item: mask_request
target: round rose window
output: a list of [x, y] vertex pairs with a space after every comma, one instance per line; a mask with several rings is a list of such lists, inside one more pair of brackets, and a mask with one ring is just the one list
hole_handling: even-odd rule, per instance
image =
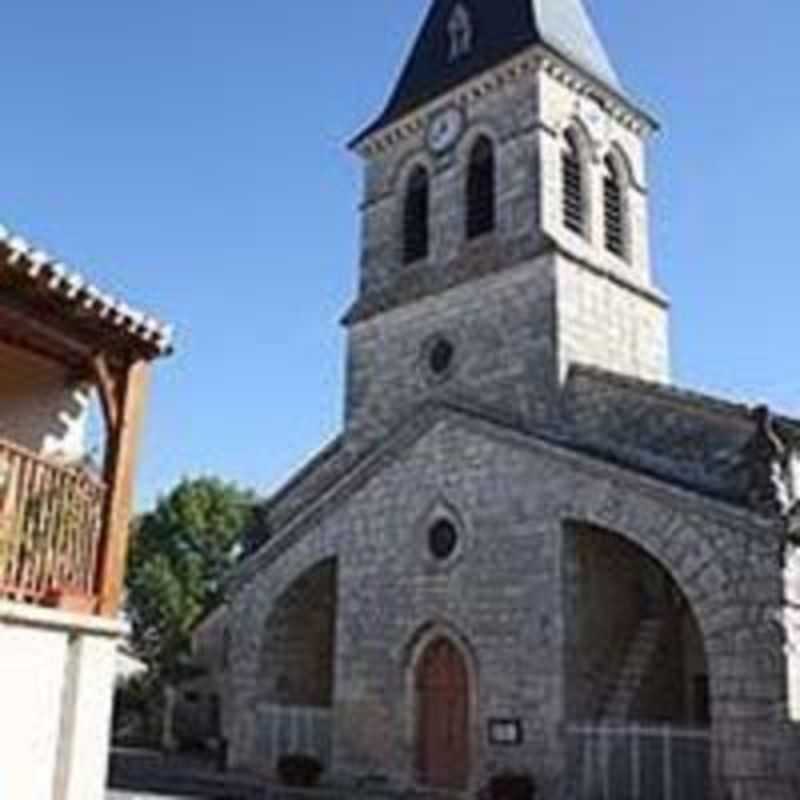
[[446, 339], [440, 338], [432, 346], [429, 353], [429, 365], [433, 374], [437, 376], [441, 376], [448, 372], [452, 365], [455, 353], [455, 349], [452, 343]]
[[441, 520], [432, 527], [429, 533], [429, 542], [430, 550], [435, 559], [439, 561], [444, 561], [450, 558], [455, 552], [458, 542], [458, 535], [455, 526], [450, 522], [446, 520]]

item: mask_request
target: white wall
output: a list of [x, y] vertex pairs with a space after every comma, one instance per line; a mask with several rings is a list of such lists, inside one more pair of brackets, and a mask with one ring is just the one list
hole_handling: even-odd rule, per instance
[[0, 726], [0, 797], [24, 800], [50, 800], [57, 760], [56, 744], [60, 725], [60, 704], [64, 681], [63, 667], [66, 657], [67, 637], [58, 631], [42, 630], [31, 631], [25, 628], [0, 623], [0, 657], [3, 663], [0, 672], [0, 706], [3, 710]]
[[69, 460], [80, 457], [84, 451], [88, 403], [87, 393], [73, 381], [63, 368], [21, 350], [13, 349], [0, 344], [0, 438], [5, 438], [32, 451], [62, 457]]
[[76, 616], [0, 601], [0, 784], [0, 799], [5, 800], [104, 800], [116, 651], [121, 630], [116, 622]]

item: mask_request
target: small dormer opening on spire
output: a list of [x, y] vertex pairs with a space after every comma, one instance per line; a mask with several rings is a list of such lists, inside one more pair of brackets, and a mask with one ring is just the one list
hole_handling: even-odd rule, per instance
[[455, 62], [470, 54], [472, 50], [474, 33], [471, 14], [463, 4], [459, 3], [452, 12], [448, 26], [448, 32], [450, 39], [449, 62]]

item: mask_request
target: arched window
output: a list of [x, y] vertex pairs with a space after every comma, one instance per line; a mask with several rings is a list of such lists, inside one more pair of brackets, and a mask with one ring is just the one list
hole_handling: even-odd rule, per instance
[[476, 143], [471, 152], [468, 173], [467, 198], [467, 238], [473, 239], [495, 230], [496, 215], [495, 206], [495, 161], [493, 145], [487, 137], [481, 137]]
[[603, 183], [605, 246], [608, 251], [622, 258], [627, 258], [627, 246], [626, 213], [623, 189], [623, 180], [616, 160], [610, 155], [605, 158], [604, 166], [605, 170]]
[[404, 214], [404, 263], [409, 264], [427, 257], [429, 252], [429, 180], [427, 171], [421, 165], [413, 171], [409, 180], [406, 191]]
[[580, 148], [575, 131], [570, 129], [565, 135], [562, 152], [563, 220], [565, 226], [570, 230], [582, 236], [586, 235], [585, 180]]

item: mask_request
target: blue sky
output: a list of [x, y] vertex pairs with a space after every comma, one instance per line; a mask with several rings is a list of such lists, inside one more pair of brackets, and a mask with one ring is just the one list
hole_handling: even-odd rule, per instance
[[[360, 167], [344, 143], [381, 107], [429, 0], [343, 0], [331, 2], [140, 0], [136, 2], [27, 0], [4, 8], [0, 72], [3, 122], [0, 137], [0, 220], [83, 271], [100, 284], [172, 321], [178, 328], [178, 354], [157, 370], [143, 454], [139, 503], [146, 504], [184, 474], [216, 473], [266, 492], [337, 430], [341, 416], [344, 340], [337, 321], [353, 295], [356, 277]], [[590, 5], [613, 60], [627, 85], [661, 120], [665, 130], [653, 141], [651, 167], [654, 260], [661, 285], [672, 297], [675, 378], [682, 384], [800, 412], [800, 371], [797, 366], [800, 209], [800, 56], [797, 49], [800, 4], [786, 0], [705, 0], [701, 3], [594, 0]]]

